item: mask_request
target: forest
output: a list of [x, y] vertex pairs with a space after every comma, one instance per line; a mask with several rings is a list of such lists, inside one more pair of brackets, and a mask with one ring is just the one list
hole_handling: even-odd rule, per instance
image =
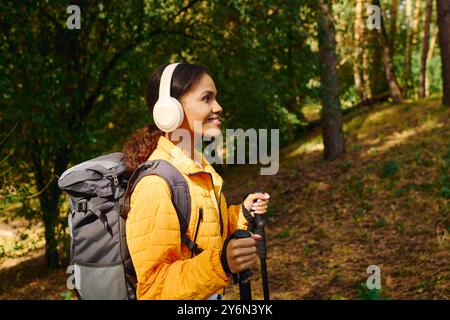
[[[161, 64], [181, 62], [205, 65], [212, 74], [222, 108], [222, 128], [279, 129], [279, 171], [274, 175], [260, 175], [260, 164], [232, 164], [214, 165], [225, 181], [223, 191], [229, 203], [239, 203], [250, 190], [263, 190], [271, 195], [266, 227], [267, 261], [271, 298], [281, 300], [320, 299], [328, 300], [417, 299], [450, 299], [450, 45], [450, 0], [216, 0], [48, 1], [38, 0], [0, 1], [0, 299], [77, 299], [66, 286], [70, 239], [68, 220], [70, 209], [67, 194], [58, 187], [58, 179], [65, 170], [86, 160], [121, 149], [131, 134], [153, 121], [145, 105], [144, 92], [150, 73]], [[381, 288], [367, 288], [368, 266], [377, 265], [381, 271]], [[259, 271], [254, 273], [253, 299], [262, 299]], [[226, 299], [239, 299], [239, 288], [234, 284], [227, 289]]]

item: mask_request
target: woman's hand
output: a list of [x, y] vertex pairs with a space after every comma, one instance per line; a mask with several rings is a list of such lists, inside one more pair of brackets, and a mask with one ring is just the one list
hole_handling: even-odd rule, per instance
[[[256, 266], [258, 260], [258, 256], [256, 244], [256, 241], [263, 239], [260, 235], [251, 233], [251, 237], [247, 238], [233, 239], [226, 245], [226, 262], [230, 271], [233, 273], [238, 273], [254, 267]], [[243, 202], [244, 207], [250, 212], [257, 214], [265, 214], [267, 211], [270, 195], [266, 193], [254, 193], [248, 195]]]
[[244, 207], [250, 212], [252, 212], [256, 214], [265, 214], [267, 211], [270, 195], [266, 193], [252, 193], [254, 194], [249, 194], [244, 201]]
[[243, 238], [235, 239], [230, 240], [227, 246], [226, 250], [228, 266], [232, 273], [236, 273], [241, 272], [256, 266], [258, 259], [256, 244], [256, 240], [261, 240], [262, 238], [260, 235], [251, 233], [251, 237], [247, 238]]

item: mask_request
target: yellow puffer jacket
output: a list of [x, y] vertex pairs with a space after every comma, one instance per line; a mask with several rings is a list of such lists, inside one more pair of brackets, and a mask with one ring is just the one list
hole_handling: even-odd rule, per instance
[[[188, 237], [193, 241], [196, 234], [196, 243], [205, 250], [191, 259], [191, 252], [181, 241], [179, 222], [175, 209], [171, 201], [170, 189], [164, 180], [158, 176], [153, 175], [145, 177], [137, 184], [130, 200], [130, 209], [126, 225], [127, 243], [136, 272], [138, 281], [137, 292], [137, 299], [205, 299], [215, 293], [223, 293], [224, 288], [230, 283], [230, 279], [224, 271], [220, 261], [220, 254], [224, 240], [237, 229], [247, 229], [249, 222], [244, 218], [240, 204], [227, 207], [225, 198], [221, 190], [223, 181], [210, 164], [203, 158], [202, 166], [185, 155], [182, 150], [165, 137], [161, 137], [155, 150], [148, 160], [162, 159], [168, 161], [180, 171], [188, 182], [191, 200], [191, 216], [187, 233]], [[201, 209], [204, 216], [199, 221]], [[220, 198], [220, 210], [217, 204]]]

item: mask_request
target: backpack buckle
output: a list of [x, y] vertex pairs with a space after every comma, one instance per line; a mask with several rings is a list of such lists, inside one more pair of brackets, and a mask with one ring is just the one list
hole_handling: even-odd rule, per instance
[[77, 206], [78, 212], [87, 212], [87, 202], [79, 202]]
[[197, 243], [191, 241], [189, 244], [189, 249], [197, 255], [201, 253], [204, 250], [198, 246]]
[[187, 235], [185, 234], [184, 233], [181, 237], [182, 243], [184, 243], [191, 251], [197, 255], [201, 253], [204, 250], [198, 246], [197, 243], [196, 243], [189, 239]]

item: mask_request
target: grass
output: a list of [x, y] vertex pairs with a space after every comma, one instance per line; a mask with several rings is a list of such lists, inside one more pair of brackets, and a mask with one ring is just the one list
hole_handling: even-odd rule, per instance
[[392, 298], [385, 296], [382, 295], [382, 289], [368, 289], [366, 282], [359, 284], [358, 291], [358, 298], [362, 300], [389, 300]]
[[277, 238], [280, 239], [284, 239], [288, 238], [291, 234], [292, 230], [293, 229], [289, 227], [285, 229], [277, 235]]
[[[9, 227], [3, 231], [3, 235], [0, 239], [0, 262], [6, 259], [11, 259], [25, 256], [31, 252], [35, 251], [44, 247], [45, 243], [44, 236], [43, 238], [44, 232], [43, 224], [34, 220], [29, 222], [22, 220], [20, 224], [17, 224], [13, 227]], [[4, 223], [0, 223], [5, 228], [6, 224]]]
[[383, 178], [388, 178], [393, 176], [398, 173], [399, 169], [400, 171], [400, 166], [399, 161], [398, 161], [394, 159], [392, 160], [388, 160], [383, 162], [383, 164], [382, 169], [380, 175]]
[[450, 199], [450, 143], [447, 148], [447, 152], [446, 153], [443, 157], [443, 162], [441, 170], [441, 176], [440, 178], [442, 186], [441, 189], [441, 196], [447, 199]]

